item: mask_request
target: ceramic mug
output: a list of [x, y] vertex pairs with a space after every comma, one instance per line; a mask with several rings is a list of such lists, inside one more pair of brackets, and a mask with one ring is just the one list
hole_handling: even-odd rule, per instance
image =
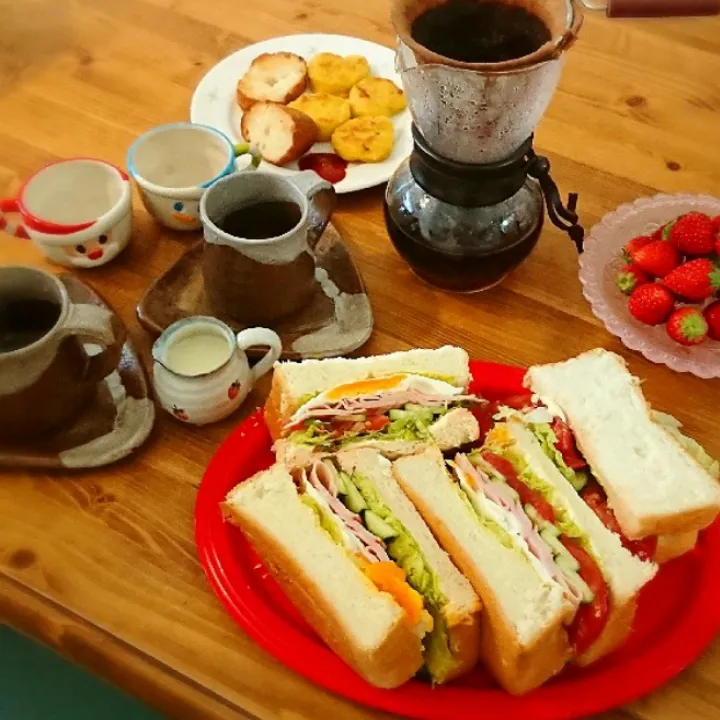
[[[139, 188], [144, 205], [155, 219], [171, 229], [185, 231], [198, 230], [201, 226], [199, 215], [199, 202], [205, 190], [218, 180], [236, 171], [236, 150], [230, 139], [220, 131], [205, 125], [184, 122], [161, 125], [140, 136], [129, 149], [127, 159], [128, 169]], [[245, 169], [252, 169], [253, 165], [248, 164]]]
[[[66, 288], [56, 277], [37, 268], [18, 266], [0, 267], [0, 440], [28, 441], [59, 429], [79, 412], [100, 381], [117, 367], [125, 337], [124, 328], [108, 309], [89, 304], [75, 304], [70, 301]], [[83, 343], [92, 343], [101, 347], [100, 352], [89, 357]]]
[[[247, 328], [236, 335], [229, 327], [217, 319], [203, 316], [195, 316], [178, 321], [166, 329], [154, 344], [152, 351], [154, 361], [153, 380], [156, 394], [162, 407], [181, 421], [197, 425], [203, 425], [221, 420], [233, 413], [242, 403], [258, 379], [268, 372], [281, 353], [283, 344], [277, 334], [267, 328]], [[244, 350], [254, 346], [268, 346], [268, 353], [251, 369]]]
[[[231, 176], [216, 182], [201, 199], [200, 209], [205, 241], [202, 258], [202, 269], [206, 296], [214, 312], [248, 324], [268, 324], [300, 310], [309, 302], [316, 290], [314, 247], [328, 223], [335, 201], [335, 193], [331, 184], [323, 180], [313, 171], [300, 172], [287, 177], [259, 171]], [[276, 203], [295, 205], [296, 224], [280, 235], [257, 239], [231, 234], [222, 229], [223, 221], [233, 212], [262, 203]]]
[[[60, 265], [89, 268], [105, 264], [116, 257], [127, 245], [131, 236], [132, 214], [132, 195], [128, 176], [119, 168], [102, 160], [89, 158], [73, 158], [59, 161], [43, 167], [27, 179], [16, 198], [0, 200], [0, 227], [19, 237], [30, 237], [50, 260]], [[7, 215], [16, 215], [19, 221], [14, 221]]]

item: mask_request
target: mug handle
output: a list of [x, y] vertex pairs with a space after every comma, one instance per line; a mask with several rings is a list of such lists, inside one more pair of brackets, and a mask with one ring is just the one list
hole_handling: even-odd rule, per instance
[[61, 331], [64, 336], [77, 336], [81, 341], [97, 343], [103, 347], [101, 352], [89, 358], [87, 378], [93, 381], [99, 382], [117, 368], [125, 340], [124, 328], [116, 327], [120, 323], [113, 323], [113, 314], [105, 308], [89, 304], [70, 304], [68, 315]]
[[30, 238], [24, 226], [20, 221], [12, 223], [4, 216], [8, 213], [16, 214], [20, 212], [19, 202], [19, 198], [8, 198], [4, 199], [0, 199], [0, 230], [3, 230], [16, 237], [26, 239]]
[[336, 206], [337, 198], [334, 188], [331, 183], [324, 180], [312, 169], [296, 173], [288, 178], [307, 197], [309, 205], [308, 214], [308, 228], [307, 241], [310, 249], [314, 250], [315, 246], [320, 239], [330, 219], [332, 213]]
[[272, 330], [265, 328], [256, 327], [246, 329], [238, 333], [236, 337], [237, 348], [244, 351], [251, 347], [259, 345], [265, 345], [269, 347], [269, 351], [265, 355], [251, 370], [253, 383], [268, 372], [277, 359], [280, 357], [282, 350], [282, 343], [280, 337]]

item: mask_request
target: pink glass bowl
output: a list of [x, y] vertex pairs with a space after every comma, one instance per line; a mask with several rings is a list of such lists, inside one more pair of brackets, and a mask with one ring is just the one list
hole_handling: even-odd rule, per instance
[[678, 372], [687, 372], [706, 379], [720, 377], [720, 341], [707, 340], [701, 345], [689, 348], [679, 345], [669, 338], [663, 325], [652, 327], [642, 324], [631, 316], [627, 307], [628, 298], [620, 292], [615, 283], [618, 271], [624, 265], [621, 250], [633, 237], [650, 234], [661, 226], [683, 214], [695, 210], [714, 216], [720, 215], [720, 199], [698, 195], [671, 195], [661, 194], [627, 204], [608, 214], [591, 231], [585, 242], [585, 249], [580, 260], [580, 276], [585, 296], [591, 305], [592, 311], [605, 325], [609, 332], [617, 336], [629, 348], [640, 352], [650, 361], [665, 365]]

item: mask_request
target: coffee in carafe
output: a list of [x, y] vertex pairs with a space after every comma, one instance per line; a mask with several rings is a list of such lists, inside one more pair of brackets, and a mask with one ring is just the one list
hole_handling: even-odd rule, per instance
[[543, 204], [547, 203], [550, 219], [569, 233], [580, 250], [583, 234], [575, 210], [575, 195], [565, 207], [549, 174], [549, 163], [533, 151], [533, 132], [547, 108], [558, 83], [565, 51], [573, 44], [583, 20], [576, 0], [393, 0], [392, 20], [398, 35], [397, 63], [413, 120], [414, 150], [388, 183], [385, 199], [385, 219], [392, 242], [418, 275], [434, 285], [451, 290], [471, 292], [491, 287], [527, 257], [537, 242], [544, 221]]

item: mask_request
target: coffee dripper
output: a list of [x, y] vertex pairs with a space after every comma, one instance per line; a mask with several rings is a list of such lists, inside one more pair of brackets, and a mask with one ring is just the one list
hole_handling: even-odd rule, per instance
[[[544, 204], [552, 222], [568, 233], [580, 252], [584, 235], [576, 213], [577, 195], [572, 194], [565, 206], [550, 175], [550, 162], [533, 151], [533, 134], [558, 85], [566, 51], [573, 45], [583, 20], [576, 0], [516, 0], [511, 4], [487, 0], [393, 0], [392, 20], [398, 36], [396, 63], [412, 114], [414, 149], [388, 183], [384, 205], [387, 228], [394, 246], [420, 277], [441, 288], [463, 292], [474, 292], [496, 285], [533, 250], [544, 222]], [[489, 28], [487, 48], [475, 45], [465, 52], [449, 13], [474, 11], [479, 5], [484, 16], [497, 19], [498, 25]], [[444, 26], [454, 34], [445, 55], [436, 51]], [[467, 61], [474, 52], [482, 62]], [[456, 23], [466, 22], [460, 14]]]

